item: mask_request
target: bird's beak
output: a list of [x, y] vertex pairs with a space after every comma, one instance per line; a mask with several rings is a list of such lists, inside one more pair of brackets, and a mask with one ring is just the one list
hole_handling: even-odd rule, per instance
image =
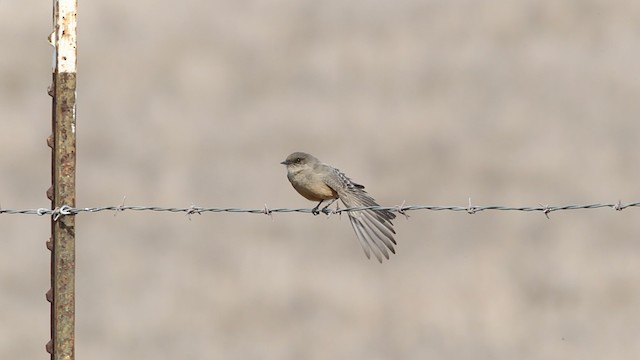
[[287, 165], [288, 165], [288, 163], [285, 159], [285, 161], [280, 162], [280, 164]]

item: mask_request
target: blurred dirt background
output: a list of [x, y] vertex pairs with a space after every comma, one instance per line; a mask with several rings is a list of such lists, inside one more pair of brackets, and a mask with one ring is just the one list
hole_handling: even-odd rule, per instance
[[[240, 207], [313, 207], [293, 191], [279, 162], [294, 150], [306, 151], [339, 168], [368, 189], [381, 204], [466, 205], [470, 195], [476, 205], [553, 205], [640, 200], [640, 71], [640, 3], [619, 0], [359, 1], [188, 1], [166, 3], [118, 0], [106, 2], [79, 2], [78, 206], [118, 205], [126, 195], [128, 205]], [[619, 212], [608, 209], [552, 213], [549, 221], [540, 213], [488, 212], [475, 214], [419, 211], [397, 219], [398, 254], [382, 265], [365, 258], [346, 218], [288, 214], [205, 214], [201, 216], [156, 213], [82, 214], [77, 217], [77, 358], [99, 359], [627, 359], [640, 358], [640, 211], [634, 208]], [[50, 58], [51, 4], [31, 1], [0, 2], [3, 55], [0, 59], [0, 205], [5, 208], [49, 207], [44, 193], [50, 183], [50, 152], [44, 141], [50, 133]], [[1, 215], [0, 228], [0, 359], [46, 359], [44, 347], [49, 337], [49, 308], [43, 297], [49, 286], [48, 217]]]

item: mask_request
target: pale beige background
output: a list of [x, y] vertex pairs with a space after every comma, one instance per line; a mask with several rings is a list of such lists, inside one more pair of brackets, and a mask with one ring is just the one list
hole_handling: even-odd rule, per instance
[[[169, 206], [312, 207], [292, 190], [278, 162], [295, 149], [311, 152], [363, 184], [382, 203], [465, 205], [470, 195], [476, 204], [539, 205], [640, 200], [640, 71], [640, 3], [620, 0], [464, 1], [162, 1], [80, 2], [78, 116], [78, 206], [117, 205], [126, 194], [127, 204]], [[415, 212], [397, 221], [398, 254], [382, 265], [366, 260], [346, 219], [298, 214], [207, 214], [200, 216], [155, 213], [83, 214], [77, 217], [77, 358], [94, 359], [632, 359], [640, 356], [640, 209], [602, 210], [553, 213], [549, 221], [540, 213], [453, 213]], [[45, 192], [49, 183], [50, 98], [45, 94], [50, 78], [50, 4], [31, 1], [0, 2], [0, 79], [0, 206], [7, 208], [48, 207]], [[0, 228], [0, 359], [46, 358], [44, 347], [49, 335], [49, 309], [44, 297], [49, 282], [48, 218], [2, 214]]]

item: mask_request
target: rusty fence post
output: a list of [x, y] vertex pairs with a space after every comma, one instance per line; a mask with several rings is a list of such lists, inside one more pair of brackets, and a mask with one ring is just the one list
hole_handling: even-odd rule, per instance
[[[47, 192], [53, 210], [65, 205], [75, 208], [76, 147], [76, 121], [75, 116], [76, 104], [77, 6], [77, 0], [54, 0], [53, 9], [53, 31], [49, 39], [55, 50], [52, 84], [48, 92], [52, 97], [52, 123], [53, 133], [48, 139], [48, 144], [52, 149], [52, 186]], [[73, 215], [62, 216], [54, 214], [51, 221], [51, 237], [46, 246], [51, 250], [51, 287], [46, 297], [51, 304], [51, 339], [47, 344], [46, 349], [54, 360], [74, 360], [75, 298], [75, 219]]]

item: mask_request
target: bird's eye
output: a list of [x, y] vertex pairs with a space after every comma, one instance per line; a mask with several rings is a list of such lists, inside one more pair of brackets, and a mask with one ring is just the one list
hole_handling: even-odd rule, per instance
[[294, 160], [296, 163], [299, 163], [303, 160], [301, 158], [297, 158]]

